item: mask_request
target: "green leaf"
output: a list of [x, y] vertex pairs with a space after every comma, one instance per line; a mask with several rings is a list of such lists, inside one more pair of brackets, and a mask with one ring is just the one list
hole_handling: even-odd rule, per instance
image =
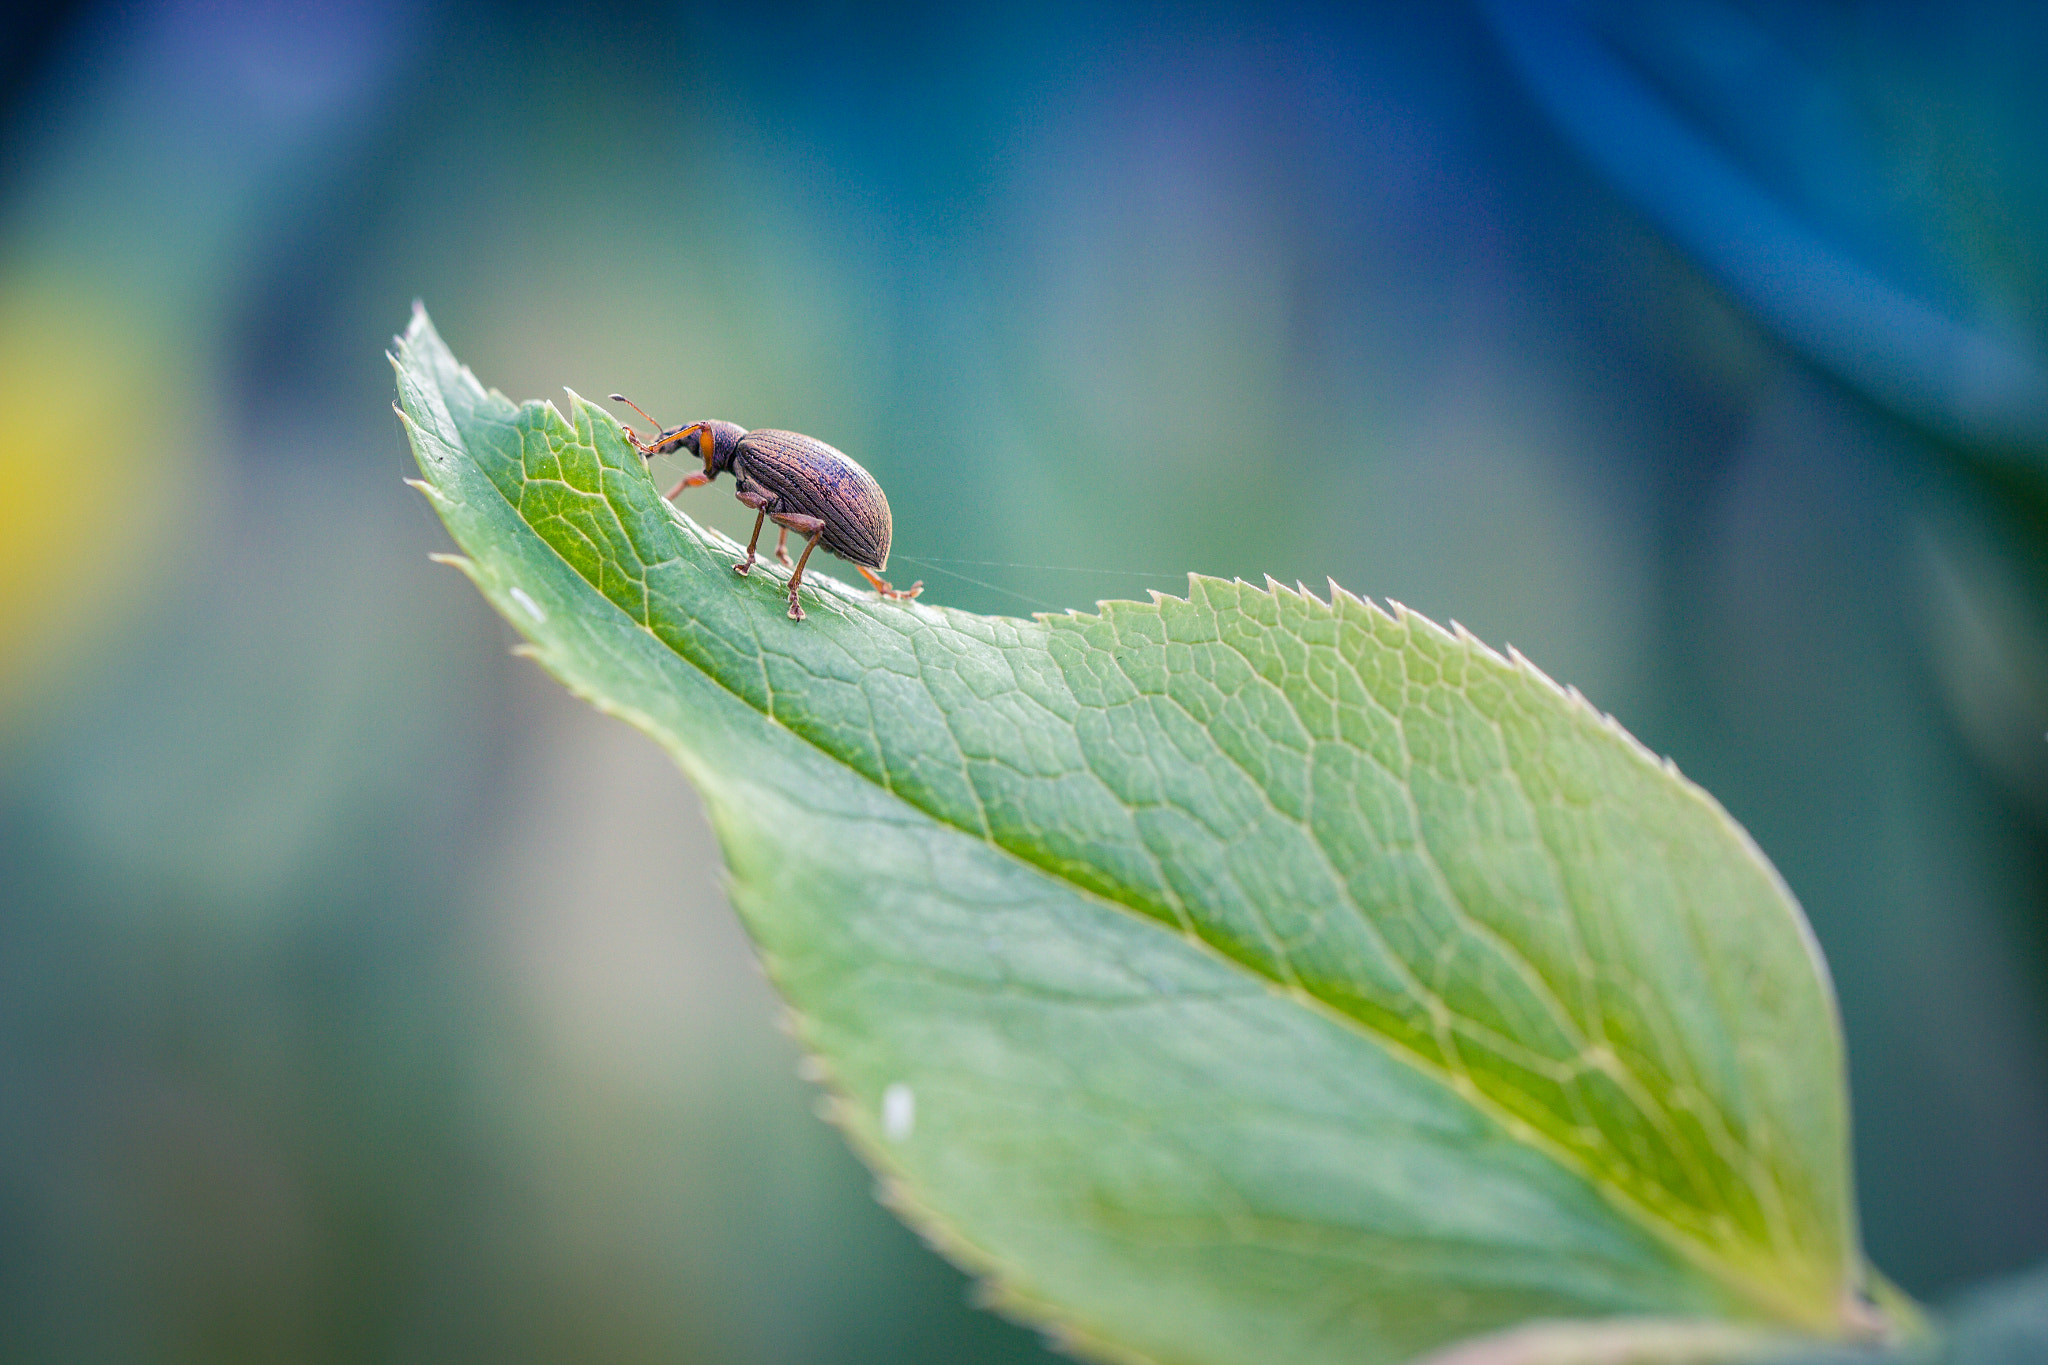
[[398, 345], [401, 406], [430, 498], [468, 557], [457, 561], [565, 685], [663, 743], [704, 794], [730, 867], [732, 897], [836, 1093], [836, 1116], [904, 1217], [989, 1282], [996, 1302], [1090, 1354], [1152, 1362], [1395, 1362], [1481, 1336], [1471, 1361], [1706, 1359], [1873, 1330], [1852, 1214], [1841, 1040], [1824, 968], [1798, 909], [1766, 861], [1714, 801], [1536, 668], [1402, 609], [1193, 577], [1188, 596], [1026, 621], [884, 602], [810, 569], [804, 623], [785, 618], [786, 570], [730, 571], [737, 548], [666, 505], [611, 417], [591, 406], [514, 405], [460, 368], [421, 313]]

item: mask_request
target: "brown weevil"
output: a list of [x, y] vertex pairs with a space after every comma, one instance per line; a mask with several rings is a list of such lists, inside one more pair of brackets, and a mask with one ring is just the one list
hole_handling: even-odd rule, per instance
[[[629, 427], [624, 430], [629, 441], [644, 458], [684, 450], [703, 459], [703, 470], [690, 473], [664, 496], [672, 500], [685, 488], [706, 484], [728, 470], [735, 478], [737, 500], [758, 512], [744, 561], [733, 565], [734, 573], [747, 576], [757, 559], [756, 548], [764, 522], [772, 519], [780, 529], [775, 555], [785, 566], [791, 563], [785, 544], [791, 529], [809, 538], [789, 582], [789, 618], [804, 620], [798, 594], [808, 557], [821, 545], [830, 553], [851, 563], [885, 600], [910, 600], [921, 593], [922, 580], [901, 591], [876, 574], [887, 566], [891, 539], [891, 514], [880, 485], [861, 465], [832, 446], [808, 436], [782, 430], [746, 430], [729, 421], [703, 420], [661, 429], [644, 444]], [[655, 420], [620, 394], [610, 398], [628, 405], [651, 423]]]

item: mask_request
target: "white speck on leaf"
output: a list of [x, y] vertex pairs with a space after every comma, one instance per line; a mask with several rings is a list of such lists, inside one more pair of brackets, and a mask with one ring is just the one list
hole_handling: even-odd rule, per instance
[[534, 599], [518, 586], [512, 586], [509, 591], [511, 598], [530, 614], [536, 623], [545, 624], [547, 615]]
[[911, 1137], [915, 1124], [915, 1097], [910, 1085], [896, 1081], [885, 1088], [881, 1104], [881, 1117], [884, 1134], [891, 1142], [901, 1142]]

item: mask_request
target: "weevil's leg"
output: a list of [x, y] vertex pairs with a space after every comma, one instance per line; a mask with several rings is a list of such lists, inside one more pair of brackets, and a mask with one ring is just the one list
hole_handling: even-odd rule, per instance
[[876, 590], [881, 597], [888, 600], [911, 600], [920, 595], [923, 586], [921, 580], [915, 582], [909, 589], [898, 590], [864, 566], [856, 565], [857, 569]]
[[687, 475], [664, 495], [666, 499], [672, 500], [686, 488], [701, 486], [709, 481], [709, 475], [700, 470]]
[[763, 511], [758, 514], [754, 530], [747, 547], [745, 560], [732, 566], [736, 575], [747, 576], [756, 560], [756, 547], [767, 513]]
[[798, 534], [808, 536], [821, 533], [827, 525], [822, 519], [804, 514], [778, 512], [771, 509], [768, 513], [769, 517], [786, 530], [795, 530]]
[[827, 524], [823, 519], [805, 514], [768, 511], [767, 515], [781, 527], [810, 537], [808, 545], [796, 565], [790, 584], [790, 617], [796, 620], [804, 619], [804, 614], [799, 604], [797, 591], [802, 579], [805, 563], [822, 538]]
[[765, 519], [771, 515], [775, 497], [756, 485], [743, 479], [734, 493], [738, 501], [759, 513], [752, 537], [748, 545], [746, 558], [742, 563], [733, 565], [734, 572], [743, 576], [747, 574], [757, 559], [756, 546]]
[[[799, 603], [798, 591], [808, 559], [821, 540], [824, 528], [822, 524], [812, 533], [802, 555], [798, 561], [789, 585], [789, 606], [788, 615], [790, 619], [800, 621], [805, 618], [805, 614]], [[810, 517], [804, 520], [817, 520]]]
[[775, 553], [778, 560], [785, 566], [789, 566], [792, 562], [786, 548], [789, 527], [782, 526]]

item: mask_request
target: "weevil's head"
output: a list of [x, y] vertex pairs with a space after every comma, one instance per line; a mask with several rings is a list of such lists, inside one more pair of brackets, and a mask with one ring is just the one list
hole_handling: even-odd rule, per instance
[[702, 459], [702, 478], [693, 478], [692, 482], [707, 482], [729, 469], [736, 447], [747, 430], [729, 421], [705, 420], [664, 431], [650, 446], [651, 453], [686, 452]]

